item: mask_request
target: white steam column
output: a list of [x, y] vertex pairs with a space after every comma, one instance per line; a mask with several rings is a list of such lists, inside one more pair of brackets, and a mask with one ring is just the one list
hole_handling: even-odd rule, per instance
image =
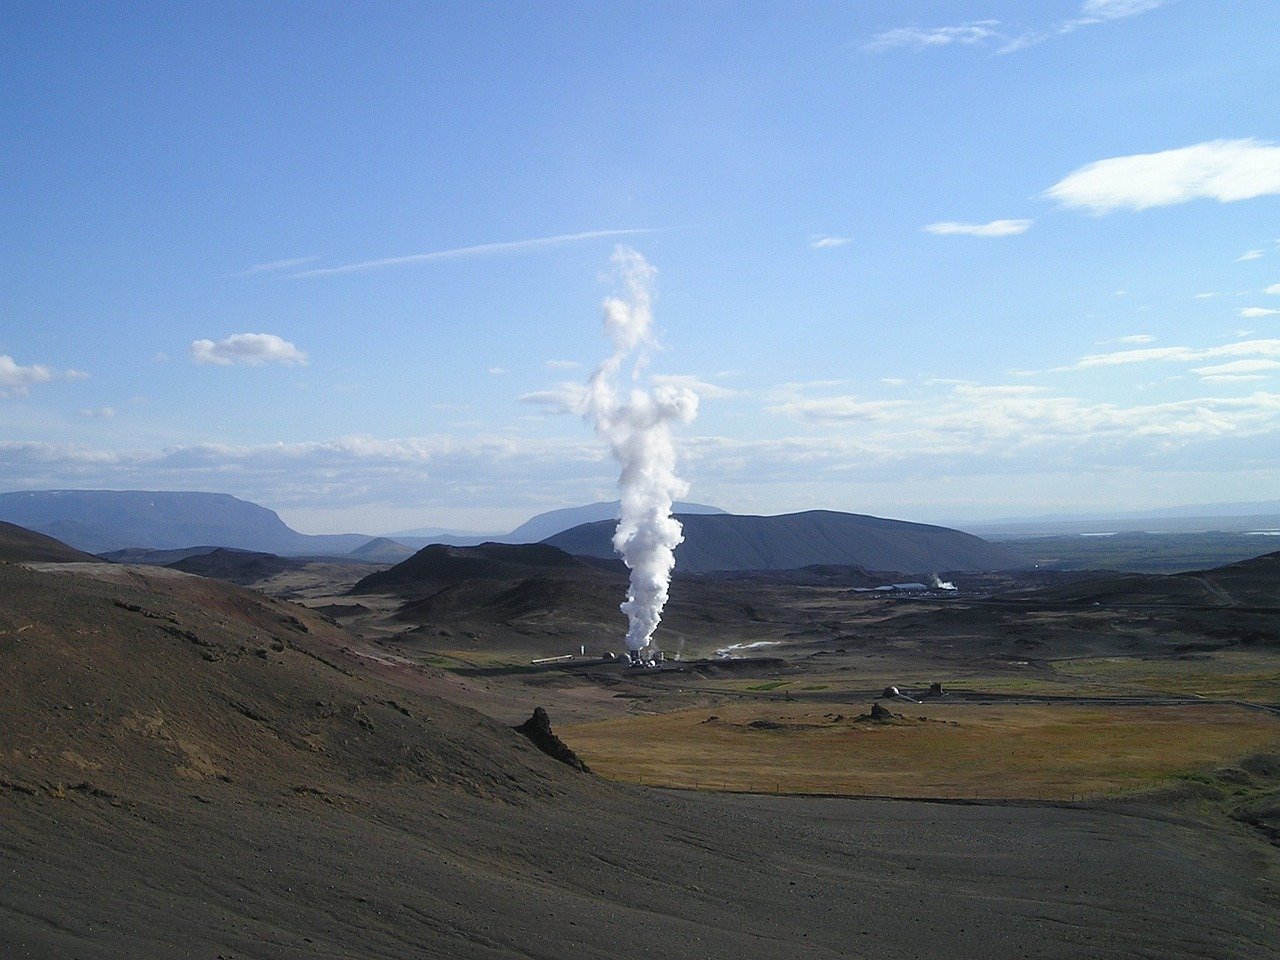
[[[632, 662], [653, 662], [655, 653], [651, 640], [668, 597], [670, 580], [675, 561], [673, 550], [683, 541], [681, 524], [670, 515], [673, 501], [687, 493], [688, 485], [676, 475], [672, 424], [690, 422], [697, 413], [698, 396], [687, 388], [664, 385], [646, 387], [644, 374], [648, 348], [657, 346], [652, 329], [652, 283], [656, 271], [633, 249], [617, 247], [612, 260], [625, 293], [605, 300], [602, 306], [605, 330], [616, 350], [593, 374], [582, 397], [582, 411], [621, 466], [619, 481], [621, 516], [612, 543], [631, 572], [627, 599], [620, 607], [630, 622], [625, 642]], [[629, 367], [629, 385], [620, 385], [624, 368]]]

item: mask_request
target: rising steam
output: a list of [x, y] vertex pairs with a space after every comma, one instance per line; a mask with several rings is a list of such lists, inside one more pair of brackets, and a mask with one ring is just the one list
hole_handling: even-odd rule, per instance
[[[656, 346], [652, 329], [652, 287], [655, 271], [638, 252], [619, 245], [611, 258], [624, 293], [606, 299], [602, 305], [604, 327], [616, 350], [590, 377], [581, 400], [581, 409], [621, 466], [619, 481], [621, 516], [612, 543], [631, 572], [627, 598], [620, 608], [628, 617], [627, 649], [644, 660], [667, 599], [676, 548], [683, 540], [681, 524], [670, 515], [673, 501], [687, 492], [687, 484], [675, 474], [675, 449], [670, 428], [673, 423], [688, 423], [697, 413], [698, 396], [689, 389], [672, 385], [644, 386], [644, 374], [648, 348]], [[619, 384], [628, 365], [630, 385]]]

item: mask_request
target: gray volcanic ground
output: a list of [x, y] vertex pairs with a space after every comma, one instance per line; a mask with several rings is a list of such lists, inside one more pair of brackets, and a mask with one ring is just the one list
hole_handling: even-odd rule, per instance
[[6, 957], [556, 958], [723, 957], [1280, 957], [1277, 887], [1280, 851], [1237, 822], [1213, 823], [1157, 800], [1094, 805], [958, 804], [683, 793], [614, 785], [554, 761], [508, 727], [436, 695], [442, 675], [350, 634], [321, 615], [237, 586], [167, 570], [102, 564], [0, 564], [0, 810], [0, 954]]

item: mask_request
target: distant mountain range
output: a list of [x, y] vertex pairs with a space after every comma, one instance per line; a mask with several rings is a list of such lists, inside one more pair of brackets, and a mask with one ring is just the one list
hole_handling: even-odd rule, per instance
[[[983, 571], [1020, 568], [1031, 565], [1021, 552], [950, 528], [830, 511], [810, 511], [777, 516], [681, 515], [685, 540], [676, 550], [676, 570], [685, 573], [793, 569], [820, 564], [854, 565], [876, 570], [897, 570], [923, 574], [944, 571]], [[547, 538], [545, 542], [574, 555], [606, 558], [614, 556], [612, 541], [614, 524], [608, 520], [585, 524]]]
[[[361, 534], [306, 535], [292, 529], [272, 510], [225, 494], [146, 491], [33, 491], [0, 494], [0, 519], [62, 541], [79, 550], [128, 561], [175, 563], [185, 556], [207, 555], [216, 547], [288, 556], [338, 556], [370, 563], [398, 563], [425, 544], [412, 538], [373, 537]], [[828, 511], [814, 511], [770, 517], [732, 515], [706, 505], [677, 503], [687, 539], [677, 550], [677, 569], [686, 572], [794, 569], [815, 564], [857, 565], [870, 569], [914, 572], [992, 570], [1028, 565], [1022, 553], [949, 528]], [[510, 543], [545, 542], [576, 555], [614, 559], [611, 539], [619, 507], [615, 501], [545, 512], [491, 542]], [[447, 545], [474, 546], [474, 541]]]
[[[415, 548], [440, 543], [455, 546], [475, 546], [485, 542], [508, 543], [536, 543], [561, 532], [583, 524], [597, 521], [616, 520], [620, 517], [621, 506], [619, 500], [553, 510], [535, 516], [508, 533], [473, 534], [429, 528], [387, 534], [386, 538]], [[725, 514], [720, 508], [696, 503], [677, 501], [673, 506], [674, 512], [690, 514]]]
[[980, 536], [1004, 540], [1046, 536], [1101, 532], [1197, 533], [1214, 531], [1241, 532], [1280, 527], [1280, 500], [1186, 505], [1176, 507], [1106, 513], [1057, 514], [960, 524], [963, 528]]

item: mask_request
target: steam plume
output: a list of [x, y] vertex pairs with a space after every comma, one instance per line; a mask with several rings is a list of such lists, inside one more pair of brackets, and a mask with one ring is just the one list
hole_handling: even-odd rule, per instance
[[[675, 473], [675, 449], [670, 428], [673, 423], [687, 423], [695, 417], [699, 397], [688, 388], [674, 385], [644, 386], [648, 347], [657, 347], [652, 330], [652, 285], [656, 270], [635, 250], [619, 246], [611, 257], [624, 294], [606, 299], [602, 305], [604, 327], [616, 350], [588, 380], [580, 408], [621, 466], [619, 481], [621, 516], [612, 543], [631, 572], [627, 598], [620, 608], [628, 617], [627, 649], [638, 652], [648, 648], [666, 602], [675, 561], [673, 550], [683, 541], [681, 524], [671, 516], [672, 501], [686, 493], [688, 486]], [[630, 387], [619, 384], [629, 363]]]

